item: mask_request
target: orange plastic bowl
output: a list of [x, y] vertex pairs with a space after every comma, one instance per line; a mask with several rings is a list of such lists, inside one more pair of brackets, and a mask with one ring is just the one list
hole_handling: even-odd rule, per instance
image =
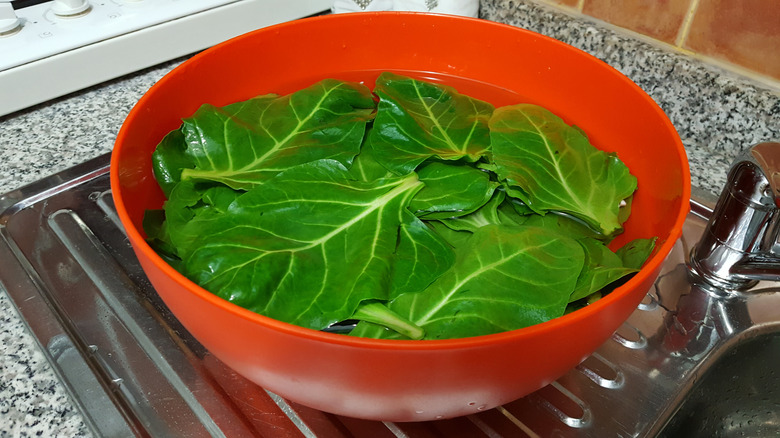
[[[555, 380], [595, 351], [631, 314], [654, 282], [662, 263], [680, 234], [689, 207], [690, 179], [686, 154], [676, 131], [661, 109], [635, 84], [605, 63], [564, 43], [518, 28], [476, 19], [413, 13], [361, 13], [318, 17], [282, 24], [239, 36], [189, 59], [154, 85], [130, 112], [117, 138], [111, 165], [111, 183], [117, 211], [142, 267], [170, 310], [205, 347], [236, 371], [265, 388], [291, 400], [324, 411], [360, 418], [399, 421], [429, 420], [469, 414], [515, 400]], [[538, 103], [585, 130], [594, 144], [607, 151], [616, 151], [640, 182], [631, 217], [616, 245], [634, 238], [659, 236], [658, 250], [635, 277], [603, 299], [586, 308], [536, 326], [493, 335], [438, 341], [397, 341], [364, 339], [306, 329], [255, 314], [212, 295], [171, 268], [145, 242], [141, 222], [145, 210], [159, 208], [165, 200], [151, 172], [151, 154], [159, 141], [204, 103], [224, 105], [265, 93], [288, 94], [326, 77], [372, 82], [385, 69], [454, 85], [459, 91], [501, 105], [523, 102]]]

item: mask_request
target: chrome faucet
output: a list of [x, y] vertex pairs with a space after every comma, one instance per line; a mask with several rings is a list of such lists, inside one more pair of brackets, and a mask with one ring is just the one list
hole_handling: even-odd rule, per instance
[[688, 268], [708, 283], [720, 289], [728, 291], [747, 290], [761, 280], [780, 280], [780, 252], [775, 250], [780, 224], [780, 142], [765, 142], [754, 145], [736, 158], [729, 171], [727, 181], [701, 239], [692, 251]]

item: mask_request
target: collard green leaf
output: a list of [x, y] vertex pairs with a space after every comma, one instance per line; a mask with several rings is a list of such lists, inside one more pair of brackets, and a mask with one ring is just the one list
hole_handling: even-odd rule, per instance
[[373, 128], [370, 133], [370, 144], [375, 152], [375, 158], [392, 172], [401, 175], [409, 173], [425, 160], [433, 157], [443, 160], [463, 160], [474, 162], [488, 153], [490, 143], [488, 121], [494, 107], [487, 103], [459, 93], [451, 87], [410, 78], [391, 73], [383, 73], [377, 80], [374, 92], [380, 99]]
[[[507, 197], [506, 207], [510, 207], [516, 214], [520, 216], [524, 216], [536, 214], [540, 214], [533, 210], [529, 207], [521, 200], [514, 197]], [[504, 188], [509, 192], [514, 193], [515, 191], [510, 188]], [[508, 214], [510, 213], [508, 208], [504, 208], [505, 212]]]
[[398, 231], [398, 242], [393, 261], [393, 272], [391, 282], [390, 297], [395, 297], [401, 294], [421, 291], [451, 267], [455, 259], [455, 255], [447, 241], [442, 237], [409, 212], [402, 212], [403, 220]]
[[605, 237], [598, 233], [581, 221], [568, 215], [555, 212], [551, 212], [544, 215], [532, 214], [523, 216], [517, 221], [526, 226], [535, 226], [544, 228], [557, 233], [577, 239], [585, 238], [600, 239]]
[[490, 120], [492, 150], [498, 176], [506, 181], [514, 194], [536, 212], [559, 211], [571, 214], [585, 221], [606, 236], [612, 236], [622, 230], [618, 215], [620, 202], [631, 195], [636, 188], [636, 178], [630, 174], [628, 168], [613, 154], [608, 154], [592, 146], [579, 129], [567, 125], [563, 120], [544, 108], [529, 103], [498, 108]]
[[[180, 171], [181, 179], [218, 182], [236, 189], [248, 189], [258, 185], [280, 172], [296, 165], [325, 158], [334, 159], [348, 166], [360, 149], [367, 121], [372, 119], [375, 106], [372, 94], [368, 88], [356, 83], [333, 80], [324, 80], [309, 87], [286, 96], [266, 95], [222, 107], [205, 104], [191, 117], [184, 120], [181, 131], [186, 147], [185, 154], [193, 165]], [[179, 151], [164, 147], [159, 156], [167, 150], [179, 157]]]
[[642, 239], [636, 239], [627, 243], [616, 251], [616, 253], [620, 258], [624, 266], [635, 269], [641, 269], [645, 262], [654, 251], [657, 239], [657, 238]]
[[201, 222], [212, 220], [226, 212], [230, 205], [241, 193], [222, 185], [214, 186], [195, 182], [187, 179], [175, 185], [168, 200], [164, 203], [165, 220], [164, 227], [172, 245], [177, 249], [175, 255], [181, 258], [185, 257], [191, 249], [194, 241], [200, 236], [202, 226]]
[[585, 259], [583, 270], [578, 278], [576, 286], [570, 298], [570, 301], [576, 301], [597, 292], [612, 283], [630, 274], [637, 272], [637, 269], [624, 266], [622, 261], [618, 255], [613, 252], [600, 241], [590, 238], [583, 238], [578, 240], [584, 249]]
[[225, 186], [217, 185], [204, 190], [202, 199], [204, 204], [213, 208], [216, 212], [225, 213], [228, 211], [230, 206], [241, 193]]
[[182, 170], [186, 168], [193, 168], [195, 164], [192, 160], [186, 153], [187, 148], [183, 133], [179, 128], [166, 135], [152, 154], [152, 167], [155, 178], [166, 197], [169, 197], [175, 185], [180, 181]]
[[353, 178], [364, 181], [371, 181], [382, 178], [395, 176], [377, 161], [374, 157], [373, 149], [368, 144], [368, 138], [366, 138], [359, 154], [355, 157], [349, 170]]
[[490, 200], [476, 211], [463, 216], [427, 221], [425, 222], [449, 243], [452, 247], [457, 248], [466, 245], [472, 234], [480, 228], [490, 225], [517, 225], [521, 224], [520, 218], [511, 207], [507, 208], [505, 191], [501, 190], [495, 190]]
[[[424, 329], [426, 339], [438, 339], [464, 337], [495, 333], [530, 326], [562, 315], [582, 267], [584, 258], [582, 248], [575, 240], [533, 227], [513, 227], [492, 225], [478, 229], [464, 247], [458, 249], [454, 266], [422, 293], [402, 295], [387, 305], [392, 311]], [[358, 324], [353, 335], [368, 337], [394, 337], [376, 325]]]
[[422, 328], [392, 311], [383, 303], [376, 301], [366, 301], [361, 304], [353, 315], [351, 319], [359, 320], [364, 324], [368, 323], [376, 325], [380, 329], [385, 328], [393, 331], [404, 337], [417, 340], [422, 339], [425, 333]]
[[442, 224], [455, 231], [463, 231], [474, 232], [481, 227], [489, 225], [508, 224], [512, 224], [515, 222], [502, 220], [502, 216], [499, 210], [506, 197], [505, 192], [499, 190], [495, 190], [490, 200], [477, 210], [469, 214], [463, 216], [448, 218], [444, 218], [439, 220]]
[[[397, 248], [399, 227], [413, 217], [405, 208], [409, 198], [422, 186], [415, 174], [370, 182], [353, 180], [343, 166], [331, 159], [301, 165], [281, 173], [258, 188], [239, 196], [230, 206], [228, 213], [212, 221], [205, 222], [200, 237], [185, 260], [188, 275], [207, 290], [250, 310], [283, 321], [315, 329], [321, 329], [351, 316], [361, 302], [372, 299], [383, 300], [391, 299], [394, 275], [419, 276], [421, 271], [399, 273], [392, 260]], [[422, 245], [406, 244], [406, 248], [417, 250]]]
[[[520, 225], [527, 221], [527, 215], [537, 215], [526, 208], [524, 204], [517, 199], [506, 196], [504, 201], [499, 204], [497, 210], [498, 217], [501, 224], [510, 225]], [[502, 189], [501, 191], [505, 193]]]
[[457, 230], [449, 227], [439, 220], [434, 220], [430, 221], [425, 221], [426, 225], [431, 228], [434, 232], [447, 242], [448, 245], [453, 248], [458, 248], [466, 244], [472, 235], [472, 231], [461, 230]]
[[153, 249], [161, 255], [170, 258], [178, 258], [176, 248], [171, 242], [164, 211], [161, 209], [146, 210], [142, 222], [143, 229], [146, 234], [146, 240]]
[[432, 162], [419, 168], [417, 173], [424, 186], [411, 200], [409, 207], [417, 216], [426, 220], [462, 216], [473, 212], [485, 204], [491, 197], [497, 185], [495, 182], [491, 181], [488, 173], [467, 165], [456, 165], [437, 162]]
[[618, 221], [622, 224], [627, 221], [630, 216], [632, 208], [633, 200], [633, 195], [626, 198], [620, 205], [618, 215]]

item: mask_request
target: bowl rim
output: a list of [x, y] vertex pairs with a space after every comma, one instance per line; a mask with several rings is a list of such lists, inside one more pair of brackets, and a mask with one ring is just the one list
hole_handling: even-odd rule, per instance
[[355, 337], [316, 330], [277, 320], [248, 310], [219, 297], [193, 282], [164, 261], [149, 245], [132, 222], [121, 196], [121, 188], [117, 171], [119, 154], [112, 153], [110, 168], [110, 183], [118, 216], [135, 250], [139, 251], [167, 276], [199, 298], [246, 321], [283, 333], [316, 341], [363, 349], [386, 350], [442, 350], [481, 347], [511, 342], [519, 338], [528, 338], [590, 317], [617, 300], [636, 284], [644, 282], [653, 273], [658, 271], [682, 233], [682, 228], [690, 208], [691, 184], [690, 169], [685, 149], [676, 130], [666, 114], [646, 92], [629, 78], [605, 62], [582, 50], [548, 36], [512, 25], [476, 18], [424, 12], [380, 11], [316, 16], [272, 25], [231, 38], [193, 56], [167, 73], [144, 93], [128, 114], [119, 131], [114, 144], [115, 148], [123, 143], [135, 114], [141, 111], [156, 89], [165, 86], [179, 69], [184, 69], [222, 47], [261, 33], [282, 31], [288, 27], [299, 26], [303, 23], [326, 20], [343, 20], [371, 18], [378, 19], [385, 17], [426, 16], [433, 20], [460, 20], [472, 26], [497, 27], [506, 28], [544, 40], [546, 44], [555, 44], [579, 56], [583, 56], [606, 67], [620, 80], [627, 82], [629, 87], [642, 95], [660, 117], [675, 143], [676, 157], [679, 161], [682, 181], [682, 191], [679, 195], [681, 207], [668, 234], [639, 271], [625, 283], [591, 305], [542, 323], [531, 326], [498, 333], [460, 338], [433, 340], [392, 340]]

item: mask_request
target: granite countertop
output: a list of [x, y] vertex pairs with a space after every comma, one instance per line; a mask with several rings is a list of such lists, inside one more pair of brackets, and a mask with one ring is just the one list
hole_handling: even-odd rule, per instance
[[[0, 193], [5, 193], [111, 151], [116, 134], [128, 112], [147, 89], [166, 73], [182, 61], [178, 60], [168, 63], [0, 118]], [[87, 427], [34, 339], [30, 334], [4, 290], [0, 286], [0, 438], [26, 436], [90, 436]]]
[[[556, 38], [586, 51], [607, 62], [636, 82], [662, 107], [678, 130], [689, 156], [693, 185], [713, 194], [719, 192], [724, 182], [727, 167], [737, 153], [751, 144], [780, 137], [780, 91], [753, 82], [598, 23], [573, 17], [562, 11], [527, 1], [482, 0], [481, 17], [522, 27]], [[0, 192], [4, 193], [110, 151], [117, 132], [127, 113], [146, 90], [182, 60], [173, 61], [22, 111], [0, 118]], [[57, 377], [4, 291], [0, 291], [0, 438], [14, 436], [88, 436], [89, 431]]]

